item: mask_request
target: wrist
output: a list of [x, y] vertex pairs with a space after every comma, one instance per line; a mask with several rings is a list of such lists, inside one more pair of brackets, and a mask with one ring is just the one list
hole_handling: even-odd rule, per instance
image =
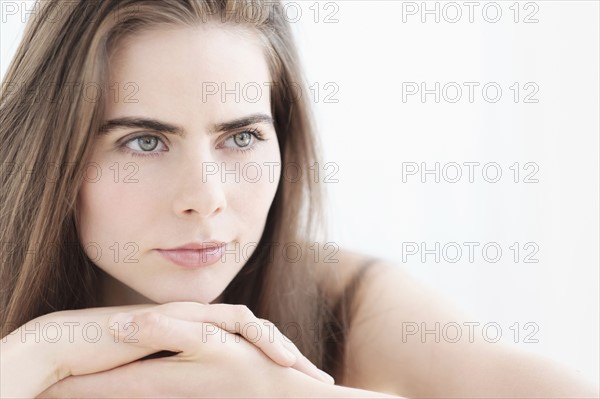
[[57, 345], [53, 345], [47, 342], [41, 332], [43, 328], [43, 320], [39, 318], [31, 321], [20, 327], [2, 339], [1, 346], [0, 372], [2, 376], [2, 389], [0, 398], [34, 397], [58, 381], [61, 377], [59, 358], [55, 352]]

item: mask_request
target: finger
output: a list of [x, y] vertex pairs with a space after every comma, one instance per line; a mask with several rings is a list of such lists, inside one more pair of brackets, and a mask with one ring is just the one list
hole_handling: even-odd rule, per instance
[[[158, 311], [173, 318], [213, 324], [223, 330], [242, 335], [245, 339], [253, 344], [275, 362], [285, 367], [292, 367], [312, 377], [327, 383], [334, 384], [333, 378], [319, 369], [303, 355], [293, 342], [283, 335], [274, 324], [267, 320], [257, 318], [250, 309], [243, 305], [218, 304], [206, 305], [193, 302], [174, 302], [161, 305], [151, 310], [145, 309], [138, 312], [131, 312], [131, 314], [143, 314]], [[213, 332], [206, 326], [203, 330], [204, 336], [218, 333], [216, 328]]]
[[[274, 324], [256, 317], [249, 308], [243, 305], [216, 304], [206, 305], [192, 302], [175, 302], [161, 305], [151, 311], [159, 311], [171, 317], [189, 321], [211, 323], [223, 330], [241, 335], [248, 341], [256, 346], [275, 362], [285, 367], [293, 366], [298, 361], [295, 353], [288, 350], [281, 338], [282, 334], [276, 334]], [[138, 313], [144, 313], [151, 310], [143, 310]]]
[[216, 304], [203, 307], [205, 320], [222, 320], [218, 327], [231, 333], [239, 334], [262, 351], [267, 356], [277, 363], [285, 367], [289, 367], [295, 364], [297, 360], [296, 356], [291, 352], [286, 349], [280, 336], [277, 336], [275, 326], [268, 321], [257, 318], [249, 308], [243, 305]]
[[297, 362], [292, 366], [299, 371], [330, 384], [334, 384], [335, 382], [334, 378], [317, 367], [307, 358], [306, 358], [293, 342], [289, 339], [275, 327], [275, 334], [278, 335], [278, 340], [283, 343], [287, 350], [291, 352], [297, 357]]
[[170, 317], [162, 313], [156, 312], [144, 312], [142, 313], [118, 313], [110, 317], [109, 323], [117, 324], [121, 327], [112, 331], [117, 333], [119, 338], [123, 338], [123, 342], [158, 350], [166, 350], [174, 352], [185, 352], [190, 353], [195, 351], [199, 346], [199, 342], [206, 342], [205, 328], [203, 328], [203, 323], [193, 322]]

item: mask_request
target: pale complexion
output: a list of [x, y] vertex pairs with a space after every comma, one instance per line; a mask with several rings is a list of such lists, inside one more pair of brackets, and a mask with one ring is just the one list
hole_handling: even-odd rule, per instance
[[[105, 282], [105, 304], [146, 303], [147, 299], [159, 303], [182, 301], [209, 303], [215, 300], [244, 265], [259, 241], [279, 182], [280, 168], [265, 165], [280, 165], [279, 145], [271, 117], [270, 97], [266, 84], [271, 81], [263, 49], [254, 35], [244, 31], [206, 26], [191, 28], [163, 28], [136, 34], [134, 40], [123, 40], [110, 59], [109, 87], [121, 87], [133, 83], [139, 90], [127, 101], [124, 95], [115, 102], [112, 96], [106, 103], [105, 123], [126, 118], [150, 119], [178, 128], [182, 134], [168, 134], [149, 127], [129, 127], [110, 124], [111, 129], [98, 136], [90, 162], [102, 173], [101, 179], [86, 179], [80, 191], [78, 219], [80, 238], [96, 265], [114, 279]], [[222, 260], [210, 266], [192, 270], [175, 265], [160, 255], [156, 250], [174, 248], [190, 242], [204, 242], [209, 240], [226, 241], [228, 253]], [[258, 98], [240, 93], [222, 97], [221, 88], [230, 90], [256, 84], [265, 89]], [[244, 121], [239, 127], [220, 130], [225, 123]], [[260, 166], [261, 179], [257, 179], [257, 168], [244, 168], [251, 161]], [[220, 92], [209, 96], [208, 89], [217, 86]], [[237, 167], [240, 173], [224, 173]], [[258, 129], [262, 141], [253, 135]]]

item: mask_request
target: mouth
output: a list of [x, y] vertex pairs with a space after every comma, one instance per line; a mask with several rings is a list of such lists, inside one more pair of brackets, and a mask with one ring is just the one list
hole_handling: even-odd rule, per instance
[[209, 266], [219, 261], [223, 256], [226, 243], [220, 242], [206, 242], [204, 243], [192, 243], [171, 249], [157, 249], [156, 251], [158, 252], [165, 258], [176, 265], [187, 268], [199, 268]]

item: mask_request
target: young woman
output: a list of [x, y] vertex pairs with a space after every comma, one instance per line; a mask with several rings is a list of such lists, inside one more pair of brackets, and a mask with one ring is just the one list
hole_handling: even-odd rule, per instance
[[388, 397], [507, 397], [592, 396], [598, 393], [568, 370], [546, 361], [486, 342], [406, 340], [407, 324], [459, 323], [466, 319], [395, 266], [338, 248], [320, 237], [321, 195], [310, 169], [318, 158], [304, 82], [289, 27], [280, 4], [272, 1], [106, 0], [99, 2], [42, 2], [28, 24], [21, 46], [5, 77], [0, 105], [0, 158], [2, 162], [0, 229], [2, 252], [0, 321], [2, 326], [1, 397]]

